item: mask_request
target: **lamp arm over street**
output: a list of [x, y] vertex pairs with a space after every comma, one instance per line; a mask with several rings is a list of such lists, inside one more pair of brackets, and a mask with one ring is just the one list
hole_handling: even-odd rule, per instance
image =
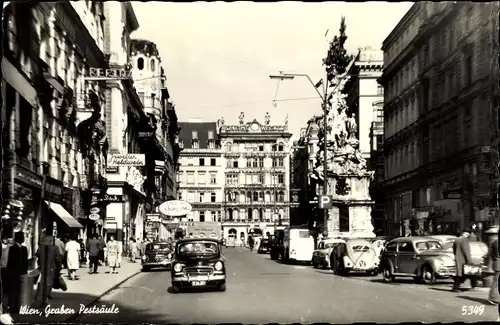
[[310, 75], [304, 74], [284, 73], [283, 74], [277, 75], [270, 75], [269, 77], [272, 79], [281, 79], [279, 80], [288, 79], [294, 79], [294, 77], [303, 77], [307, 78], [310, 83], [313, 87], [321, 99], [323, 101], [327, 100], [326, 99], [316, 87], [315, 84], [309, 76]]

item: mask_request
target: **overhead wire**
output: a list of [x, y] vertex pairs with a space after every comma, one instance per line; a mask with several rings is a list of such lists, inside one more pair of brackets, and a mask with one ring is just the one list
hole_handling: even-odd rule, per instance
[[198, 107], [199, 109], [204, 108], [232, 107], [241, 106], [270, 103], [277, 102], [297, 101], [300, 100], [309, 100], [314, 99], [318, 100], [321, 99], [317, 96], [313, 96], [315, 97], [306, 97], [292, 98], [284, 99], [268, 100], [264, 101], [246, 102], [231, 104], [214, 105], [206, 106], [202, 106]]

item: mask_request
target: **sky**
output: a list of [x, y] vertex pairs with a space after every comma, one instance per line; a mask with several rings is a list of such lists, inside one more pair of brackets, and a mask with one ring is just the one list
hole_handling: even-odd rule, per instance
[[245, 112], [245, 121], [257, 120], [263, 122], [267, 111], [271, 117], [271, 124], [282, 125], [288, 114], [289, 131], [293, 133], [295, 138], [313, 115], [321, 115], [321, 105], [319, 96], [306, 78], [280, 81], [270, 79], [268, 75], [282, 72], [308, 74], [315, 83], [325, 74], [322, 62], [331, 40], [338, 32], [341, 16], [346, 16], [347, 51], [353, 55], [359, 48], [370, 46], [375, 49], [380, 49], [383, 41], [397, 24], [411, 6], [411, 2], [390, 3], [380, 2], [351, 3], [335, 2], [304, 3], [300, 2], [257, 3], [253, 2], [200, 2], [186, 3], [164, 2], [138, 2], [132, 1], [140, 27], [131, 38], [141, 38], [156, 42], [167, 77], [167, 85], [180, 121], [195, 119], [215, 121], [223, 116], [226, 124], [237, 124], [240, 112]]

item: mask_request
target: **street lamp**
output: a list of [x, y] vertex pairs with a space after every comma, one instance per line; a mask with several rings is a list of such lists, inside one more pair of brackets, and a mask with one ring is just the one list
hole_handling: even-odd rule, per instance
[[[306, 77], [318, 94], [321, 100], [323, 112], [324, 137], [323, 160], [323, 175], [324, 180], [323, 187], [323, 193], [325, 196], [328, 195], [328, 189], [327, 166], [328, 168], [327, 159], [327, 94], [328, 88], [324, 84], [324, 92], [322, 95], [318, 88], [322, 83], [315, 84], [310, 77], [306, 74], [297, 74], [281, 73], [278, 75], [272, 75], [268, 76], [272, 79], [286, 80], [292, 80], [296, 77]], [[324, 231], [326, 234], [327, 230], [328, 210], [324, 209]]]

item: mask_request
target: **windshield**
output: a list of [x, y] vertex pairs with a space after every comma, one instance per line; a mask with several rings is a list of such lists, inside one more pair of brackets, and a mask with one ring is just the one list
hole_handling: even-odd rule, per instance
[[147, 244], [146, 249], [147, 251], [154, 250], [161, 250], [165, 251], [168, 250], [172, 250], [172, 247], [170, 243], [154, 243], [156, 244], [149, 243], [151, 244]]
[[417, 242], [415, 246], [418, 251], [422, 251], [439, 250], [443, 249], [441, 245], [438, 241], [426, 241], [424, 242]]
[[179, 254], [189, 255], [192, 254], [205, 254], [209, 255], [216, 254], [219, 252], [217, 243], [213, 242], [210, 242], [199, 241], [195, 242], [188, 242], [179, 244], [178, 248]]

